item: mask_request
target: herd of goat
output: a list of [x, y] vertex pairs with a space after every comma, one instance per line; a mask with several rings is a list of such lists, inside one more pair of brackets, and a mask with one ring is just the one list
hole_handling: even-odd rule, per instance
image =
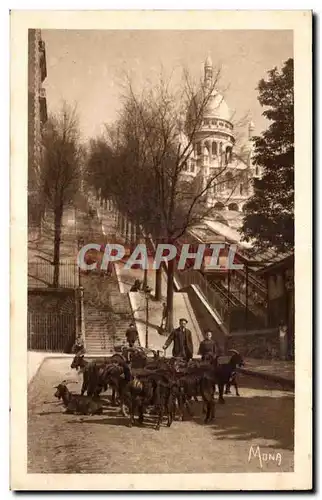
[[185, 407], [192, 417], [191, 402], [193, 398], [196, 402], [201, 395], [206, 424], [214, 418], [216, 386], [219, 393], [219, 403], [224, 403], [224, 394], [230, 393], [230, 386], [234, 385], [238, 397], [237, 374], [236, 368], [245, 365], [242, 356], [235, 350], [230, 351], [232, 355], [227, 363], [218, 364], [218, 356], [208, 356], [205, 360], [194, 359], [187, 362], [181, 359], [160, 357], [159, 352], [153, 351], [153, 358], [147, 356], [143, 350], [137, 349], [130, 352], [116, 353], [109, 358], [89, 361], [84, 358], [84, 354], [76, 354], [70, 367], [77, 370], [83, 374], [83, 380], [81, 394], [74, 394], [69, 391], [65, 381], [56, 387], [55, 397], [62, 400], [67, 413], [72, 413], [92, 415], [103, 413], [103, 405], [100, 395], [110, 387], [112, 391], [112, 405], [119, 404], [123, 417], [129, 416], [129, 427], [135, 423], [135, 415], [138, 414], [138, 423], [142, 426], [145, 411], [151, 407], [156, 417], [155, 429], [159, 430], [164, 415], [167, 416], [167, 426], [170, 427], [175, 416], [176, 408], [179, 413], [179, 419], [183, 420]]

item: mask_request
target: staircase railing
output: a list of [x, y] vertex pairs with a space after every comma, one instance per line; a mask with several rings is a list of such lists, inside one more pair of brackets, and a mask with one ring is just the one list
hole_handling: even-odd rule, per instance
[[[258, 287], [250, 279], [248, 283], [247, 302], [247, 306], [250, 311], [256, 316], [266, 319], [267, 315], [267, 290], [263, 287]], [[246, 288], [245, 283], [238, 283], [234, 283], [233, 279], [231, 279], [229, 290], [229, 294], [241, 307], [246, 307]], [[223, 294], [228, 292], [228, 283], [211, 283], [211, 279], [209, 277], [208, 279], [212, 285], [212, 286], [217, 287]]]
[[[228, 295], [228, 288], [218, 284], [210, 283], [199, 270], [191, 269], [183, 271], [176, 270], [174, 274], [175, 282], [179, 290], [192, 285], [197, 285], [205, 298], [208, 304], [219, 317], [226, 328], [230, 329], [232, 325], [230, 320], [234, 317], [233, 323], [238, 324], [242, 327], [247, 328], [246, 309], [246, 296], [244, 292], [244, 300], [237, 296], [231, 288]], [[254, 315], [252, 322], [249, 316], [247, 321], [255, 324], [259, 327], [264, 326], [267, 316], [267, 306], [262, 307], [257, 304], [252, 294], [248, 293], [248, 303], [247, 308], [250, 313], [248, 316]], [[264, 286], [254, 278], [248, 275], [250, 287], [255, 285], [265, 306], [264, 295], [266, 299], [266, 291]], [[147, 237], [147, 243], [150, 248], [155, 250], [155, 245], [151, 233]], [[167, 271], [167, 262], [163, 262], [163, 267]], [[141, 227], [142, 234], [145, 236], [144, 229]], [[239, 272], [244, 274], [244, 270]]]
[[191, 269], [181, 272], [176, 271], [176, 277], [180, 284], [182, 289], [183, 288], [193, 285], [198, 286], [201, 291], [209, 304], [219, 316], [223, 322], [227, 321], [229, 310], [229, 304], [224, 299], [220, 297], [220, 295], [208, 282], [198, 270]]

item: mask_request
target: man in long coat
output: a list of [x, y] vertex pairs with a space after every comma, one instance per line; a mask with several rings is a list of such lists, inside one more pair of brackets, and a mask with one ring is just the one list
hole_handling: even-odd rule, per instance
[[126, 331], [126, 337], [130, 348], [133, 348], [135, 343], [138, 339], [138, 333], [134, 323], [130, 323], [129, 327]]
[[188, 362], [193, 356], [193, 347], [191, 331], [186, 328], [187, 320], [183, 318], [179, 320], [179, 327], [173, 330], [169, 336], [163, 347], [164, 351], [173, 341], [173, 348], [172, 353], [173, 357], [179, 357], [187, 360]]

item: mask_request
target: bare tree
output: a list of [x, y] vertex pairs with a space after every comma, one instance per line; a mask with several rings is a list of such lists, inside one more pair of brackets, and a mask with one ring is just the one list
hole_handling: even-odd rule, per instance
[[[124, 110], [127, 122], [133, 125], [129, 129], [133, 139], [133, 131], [136, 131], [136, 140], [139, 145], [136, 166], [140, 163], [144, 172], [149, 168], [152, 173], [152, 187], [143, 199], [145, 203], [148, 197], [153, 203], [152, 210], [143, 209], [143, 215], [147, 224], [154, 228], [154, 233], [158, 239], [174, 244], [177, 239], [186, 233], [188, 229], [203, 220], [213, 212], [213, 208], [208, 202], [208, 194], [215, 186], [225, 182], [223, 174], [227, 169], [224, 152], [222, 153], [219, 168], [207, 175], [201, 171], [193, 180], [187, 181], [185, 173], [195, 147], [196, 141], [208, 107], [217, 95], [219, 70], [211, 80], [193, 83], [188, 72], [184, 70], [182, 83], [178, 89], [173, 89], [170, 81], [166, 81], [161, 75], [158, 85], [144, 91], [139, 95], [134, 91], [132, 82], [128, 79]], [[167, 279], [168, 329], [173, 327], [173, 281], [175, 269], [175, 261], [168, 262]], [[160, 288], [160, 270], [156, 277], [156, 296]], [[220, 98], [215, 101], [220, 107]], [[208, 138], [206, 133], [204, 139]]]
[[76, 112], [64, 103], [61, 110], [55, 115], [49, 117], [43, 137], [44, 166], [42, 170], [42, 187], [46, 202], [46, 206], [52, 210], [54, 217], [54, 254], [53, 259], [54, 269], [53, 286], [57, 287], [59, 283], [60, 246], [61, 242], [62, 222], [64, 208], [73, 201], [75, 194], [79, 188], [80, 178], [80, 164], [84, 152], [80, 144], [78, 123]]

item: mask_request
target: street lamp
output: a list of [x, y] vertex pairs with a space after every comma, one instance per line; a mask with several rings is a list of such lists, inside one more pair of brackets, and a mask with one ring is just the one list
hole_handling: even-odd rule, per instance
[[146, 301], [146, 328], [145, 343], [145, 347], [148, 348], [148, 332], [149, 314], [149, 304], [150, 294], [152, 290], [147, 284], [144, 288], [144, 290]]

